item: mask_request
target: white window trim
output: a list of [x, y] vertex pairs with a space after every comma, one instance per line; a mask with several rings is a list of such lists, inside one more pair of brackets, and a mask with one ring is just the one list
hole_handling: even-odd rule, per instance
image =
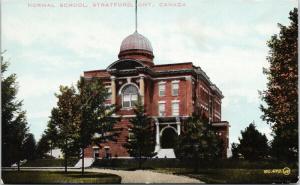
[[[180, 104], [179, 106], [180, 101], [178, 100], [172, 100], [171, 110], [172, 112], [172, 116], [179, 116], [180, 114]], [[174, 115], [173, 103], [174, 105], [175, 103], [178, 104], [178, 115]]]
[[[158, 116], [166, 116], [166, 105], [165, 101], [162, 101], [158, 103]], [[161, 115], [160, 112], [161, 112], [160, 109], [160, 105], [164, 105], [164, 115]]]
[[[159, 83], [158, 86], [158, 93], [159, 97], [163, 97], [166, 96], [166, 84], [164, 83]], [[160, 94], [161, 90], [160, 92], [160, 86], [163, 85], [164, 87], [164, 94], [162, 95]]]
[[[179, 96], [179, 82], [177, 79], [176, 81], [172, 81], [172, 85], [171, 87], [172, 89], [171, 88], [172, 92], [172, 96]], [[178, 90], [177, 95], [175, 95], [173, 89], [174, 91], [174, 85], [177, 84], [178, 85], [177, 92]]]
[[158, 84], [160, 85], [161, 84], [166, 84], [166, 81], [160, 81]]

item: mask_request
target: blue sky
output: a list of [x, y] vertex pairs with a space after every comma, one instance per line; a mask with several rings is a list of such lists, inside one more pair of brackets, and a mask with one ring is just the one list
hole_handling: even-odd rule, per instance
[[[262, 113], [259, 109], [260, 101], [258, 91], [266, 88], [266, 78], [262, 73], [262, 68], [268, 66], [266, 59], [268, 52], [267, 42], [273, 34], [278, 33], [277, 23], [288, 24], [288, 12], [297, 6], [297, 0], [167, 0], [139, 0], [140, 3], [151, 3], [151, 6], [140, 6], [138, 11], [139, 19], [139, 32], [145, 36], [151, 41], [154, 52], [156, 64], [183, 62], [191, 62], [201, 67], [221, 90], [225, 96], [222, 107], [222, 119], [230, 122], [230, 142], [236, 142], [240, 134], [240, 130], [244, 129], [250, 122], [254, 121], [260, 131], [265, 133], [270, 138], [270, 127], [260, 119]], [[20, 88], [18, 98], [24, 100], [24, 109], [26, 110], [31, 133], [32, 132], [38, 140], [46, 126], [51, 109], [56, 103], [54, 93], [58, 91], [59, 85], [66, 85], [75, 84], [84, 71], [88, 70], [103, 69], [116, 60], [120, 45], [122, 40], [134, 31], [134, 7], [108, 7], [92, 8], [93, 3], [108, 3], [113, 2], [130, 4], [135, 0], [85, 0], [85, 8], [63, 8], [59, 6], [61, 2], [76, 3], [84, 1], [72, 0], [65, 1], [49, 0], [2, 0], [2, 50], [7, 50], [5, 57], [10, 60], [9, 73], [17, 73]], [[55, 5], [55, 8], [48, 8], [28, 7], [28, 1], [34, 5], [38, 3]], [[163, 7], [161, 3], [169, 2], [185, 4], [181, 7]]]

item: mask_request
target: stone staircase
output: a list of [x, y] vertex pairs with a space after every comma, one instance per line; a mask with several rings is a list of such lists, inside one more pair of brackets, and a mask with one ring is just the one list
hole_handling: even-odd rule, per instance
[[175, 153], [173, 148], [168, 148], [170, 149], [160, 149], [157, 151], [157, 155], [154, 157], [161, 158], [176, 158]]
[[[93, 158], [84, 158], [84, 168], [88, 168], [89, 167], [94, 163], [95, 159]], [[81, 168], [82, 164], [82, 159], [80, 159], [75, 165], [74, 167], [77, 168]]]

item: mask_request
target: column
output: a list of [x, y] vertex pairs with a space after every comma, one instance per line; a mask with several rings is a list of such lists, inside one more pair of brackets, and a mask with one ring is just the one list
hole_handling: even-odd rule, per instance
[[179, 136], [181, 133], [181, 125], [180, 127], [181, 122], [180, 124], [180, 120], [177, 116], [176, 120], [177, 128], [177, 132]]
[[140, 78], [139, 82], [140, 90], [139, 88], [142, 103], [144, 103], [144, 96], [145, 92], [143, 91], [145, 91], [144, 76], [145, 75], [140, 75]]
[[155, 152], [157, 152], [160, 148], [160, 138], [159, 127], [159, 123], [157, 119], [155, 119], [156, 131], [156, 141]]
[[111, 104], [116, 104], [116, 85], [115, 78], [116, 80], [115, 76], [111, 76], [111, 95], [112, 93], [111, 100]]

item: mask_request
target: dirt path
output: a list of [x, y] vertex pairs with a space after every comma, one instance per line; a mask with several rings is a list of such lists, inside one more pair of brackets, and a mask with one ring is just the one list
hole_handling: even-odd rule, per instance
[[122, 183], [204, 183], [200, 181], [199, 180], [183, 176], [181, 176], [169, 174], [160, 173], [147, 170], [126, 171], [122, 170], [99, 169], [96, 168], [92, 168], [90, 169], [86, 169], [86, 171], [96, 172], [107, 173], [115, 174], [121, 176], [122, 180]]

